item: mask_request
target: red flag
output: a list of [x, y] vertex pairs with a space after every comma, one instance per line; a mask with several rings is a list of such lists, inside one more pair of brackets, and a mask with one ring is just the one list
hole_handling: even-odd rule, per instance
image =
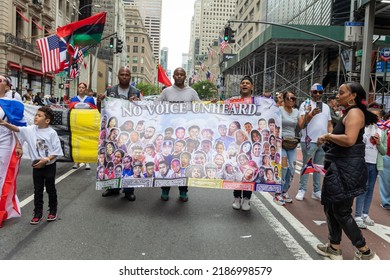
[[172, 84], [168, 77], [167, 76], [164, 70], [160, 64], [158, 64], [158, 81], [166, 86], [172, 86]]

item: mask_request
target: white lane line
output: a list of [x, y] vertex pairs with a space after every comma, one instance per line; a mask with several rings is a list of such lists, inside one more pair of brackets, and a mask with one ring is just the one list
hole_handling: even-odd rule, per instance
[[[277, 235], [282, 241], [294, 256], [296, 260], [313, 260], [310, 256], [299, 244], [292, 236], [288, 231], [276, 218], [263, 204], [256, 195], [252, 195], [251, 202], [261, 214], [271, 227]], [[305, 227], [294, 218], [292, 217], [290, 218], [291, 215], [286, 209], [277, 209], [289, 222], [294, 228], [303, 232], [301, 228]], [[260, 192], [258, 193], [268, 200], [271, 195]], [[308, 238], [310, 232], [306, 228], [306, 234], [305, 239]], [[274, 204], [271, 197], [271, 205]], [[310, 237], [310, 241], [311, 240], [316, 237]], [[285, 213], [280, 210], [282, 210], [287, 211]], [[291, 221], [295, 219], [294, 223]], [[282, 208], [284, 207], [278, 206]]]
[[[76, 171], [78, 170], [76, 169], [72, 169], [70, 170], [56, 179], [55, 182], [56, 185], [67, 177], [69, 176]], [[33, 201], [34, 197], [34, 194], [31, 195], [19, 203], [21, 208], [23, 207], [32, 201]], [[82, 167], [84, 164], [82, 163], [78, 166]]]

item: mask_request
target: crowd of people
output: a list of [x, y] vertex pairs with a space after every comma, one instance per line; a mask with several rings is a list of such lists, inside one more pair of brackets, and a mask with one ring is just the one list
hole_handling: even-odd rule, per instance
[[[361, 230], [375, 224], [369, 212], [378, 175], [382, 209], [390, 210], [390, 139], [388, 135], [389, 127], [383, 123], [390, 118], [377, 103], [366, 104], [366, 94], [360, 83], [348, 82], [341, 85], [337, 93], [323, 100], [324, 88], [320, 83], [313, 84], [305, 101], [298, 105], [296, 94], [292, 91], [278, 92], [274, 98], [269, 91], [259, 96], [253, 96], [254, 83], [250, 76], [245, 76], [241, 79], [239, 96], [227, 100], [232, 103], [250, 98], [260, 111], [266, 109], [278, 115], [277, 119], [260, 117], [257, 123], [232, 121], [218, 124], [218, 135], [211, 129], [194, 125], [187, 127], [170, 127], [160, 131], [142, 121], [135, 123], [129, 119], [120, 124], [116, 118], [102, 114], [98, 156], [97, 180], [106, 180], [118, 177], [143, 178], [179, 178], [185, 176], [196, 178], [216, 179], [281, 185], [281, 189], [274, 194], [274, 202], [282, 207], [294, 200], [289, 191], [295, 172], [298, 147], [302, 151], [303, 165], [310, 161], [317, 166], [323, 165], [326, 171], [322, 184], [320, 173], [314, 172], [311, 198], [323, 204], [329, 232], [329, 243], [317, 245], [317, 252], [332, 259], [343, 259], [340, 244], [343, 230], [357, 250], [355, 259], [377, 259], [376, 255], [367, 245]], [[119, 83], [105, 92], [95, 96], [85, 83], [79, 83], [77, 95], [71, 99], [61, 100], [43, 97], [41, 92], [34, 97], [29, 90], [22, 98], [17, 92], [11, 92], [10, 79], [6, 76], [0, 76], [0, 98], [16, 100], [41, 106], [30, 129], [19, 128], [8, 123], [5, 111], [0, 108], [0, 147], [11, 144], [15, 148], [0, 155], [7, 162], [12, 163], [11, 157], [21, 158], [21, 142], [28, 142], [34, 152], [30, 156], [33, 161], [35, 197], [34, 216], [30, 224], [38, 224], [42, 218], [43, 178], [55, 174], [55, 159], [62, 154], [58, 147], [57, 138], [53, 136], [49, 139], [44, 135], [54, 133], [48, 130], [53, 115], [46, 105], [61, 103], [73, 104], [72, 108], [97, 108], [100, 112], [104, 97], [120, 98], [132, 101], [143, 100], [140, 91], [131, 85], [131, 72], [127, 67], [121, 67], [118, 72]], [[197, 92], [185, 84], [186, 72], [181, 68], [176, 68], [173, 75], [175, 83], [161, 92], [158, 101], [185, 102], [200, 101]], [[251, 190], [234, 190], [232, 209], [250, 211]], [[57, 200], [54, 183], [46, 178], [46, 186], [48, 190], [50, 212], [47, 221], [56, 220]], [[307, 190], [308, 174], [301, 174], [299, 180], [299, 186], [295, 201], [304, 201]], [[0, 208], [0, 221], [17, 216], [21, 209], [16, 208], [9, 213]], [[179, 186], [179, 199], [184, 202], [188, 201], [188, 186]], [[124, 188], [123, 193], [129, 201], [136, 201], [134, 188]], [[161, 187], [161, 198], [164, 202], [169, 200], [170, 187]], [[107, 197], [119, 194], [120, 189], [105, 189], [101, 196]], [[37, 139], [34, 143], [24, 138], [27, 131], [32, 131]], [[41, 154], [39, 150], [44, 143], [46, 145]], [[86, 169], [92, 168], [87, 162]], [[4, 191], [4, 182], [0, 182]]]

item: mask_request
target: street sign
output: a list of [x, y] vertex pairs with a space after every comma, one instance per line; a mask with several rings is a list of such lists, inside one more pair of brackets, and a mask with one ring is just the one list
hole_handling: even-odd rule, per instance
[[[384, 71], [384, 64], [386, 64], [382, 61], [378, 61], [377, 63], [376, 61], [376, 72], [379, 73], [383, 73]], [[390, 74], [390, 65], [388, 62], [387, 65], [386, 72], [389, 72]]]
[[386, 61], [390, 60], [390, 48], [382, 48], [380, 54], [381, 59], [386, 62]]
[[345, 22], [345, 32], [344, 41], [347, 42], [359, 42], [363, 41], [363, 36], [364, 22]]

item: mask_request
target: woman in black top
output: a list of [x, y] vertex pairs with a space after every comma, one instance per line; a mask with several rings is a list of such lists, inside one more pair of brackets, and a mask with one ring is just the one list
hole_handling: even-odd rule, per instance
[[368, 111], [365, 105], [365, 99], [366, 93], [361, 85], [356, 82], [348, 82], [340, 86], [339, 91], [336, 98], [339, 105], [344, 107], [346, 111], [343, 116], [337, 123], [332, 133], [325, 134], [318, 138], [318, 144], [321, 145], [327, 142], [325, 160], [324, 166], [327, 171], [323, 182], [321, 198], [321, 202], [324, 206], [324, 211], [327, 218], [329, 243], [317, 245], [317, 252], [321, 255], [337, 260], [343, 259], [340, 247], [342, 232], [343, 231], [358, 250], [355, 254], [355, 259], [365, 260], [378, 259], [375, 253], [366, 245], [366, 241], [351, 214], [354, 197], [358, 196], [366, 190], [367, 172], [365, 161], [365, 146], [363, 142], [364, 127], [377, 122], [377, 116]]

